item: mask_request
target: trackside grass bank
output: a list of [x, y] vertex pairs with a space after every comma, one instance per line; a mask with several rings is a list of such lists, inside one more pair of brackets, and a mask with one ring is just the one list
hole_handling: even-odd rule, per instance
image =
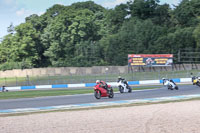
[[[90, 89], [85, 88], [83, 89], [67, 89], [51, 90], [36, 90], [22, 91], [18, 91], [2, 92], [0, 94], [0, 100], [5, 99], [9, 99], [26, 98], [42, 97], [44, 96], [54, 96], [69, 95], [82, 94], [93, 93], [94, 91], [94, 90], [90, 88]], [[154, 87], [142, 87], [132, 88], [134, 92], [135, 89], [136, 90], [151, 89], [155, 89], [159, 87], [156, 86], [152, 86]], [[117, 92], [118, 90], [118, 88], [114, 88], [114, 91]]]

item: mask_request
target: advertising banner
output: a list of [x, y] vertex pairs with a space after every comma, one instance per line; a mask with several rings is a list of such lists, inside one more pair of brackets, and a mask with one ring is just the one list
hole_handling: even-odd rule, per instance
[[171, 66], [173, 63], [173, 54], [129, 54], [128, 57], [128, 65], [131, 66]]

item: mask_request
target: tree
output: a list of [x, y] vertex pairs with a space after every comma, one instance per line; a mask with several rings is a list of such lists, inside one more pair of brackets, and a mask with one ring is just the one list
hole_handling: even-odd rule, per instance
[[196, 42], [196, 48], [198, 52], [200, 49], [200, 23], [199, 23], [194, 30], [193, 35], [194, 38]]
[[171, 13], [170, 15], [171, 10], [168, 4], [163, 4], [165, 5], [158, 5], [156, 9], [155, 10], [155, 15], [152, 19], [152, 22], [158, 25], [165, 26], [169, 27], [171, 24], [170, 20], [171, 18]]
[[156, 14], [156, 9], [158, 8], [159, 4], [158, 5], [159, 1], [160, 0], [134, 0], [133, 2], [129, 2], [130, 11], [131, 13], [131, 17], [136, 17], [140, 19], [144, 19], [143, 20], [154, 17]]
[[[79, 47], [86, 47], [87, 50], [87, 48], [86, 44], [89, 45], [91, 44], [86, 42], [91, 42], [98, 41], [102, 35], [100, 31], [102, 26], [100, 22], [103, 16], [101, 13], [102, 8], [96, 8], [95, 4], [93, 9], [91, 3], [90, 8], [87, 8], [83, 5], [88, 3], [87, 2], [78, 8], [77, 8], [76, 4], [71, 6], [72, 7], [67, 7], [60, 12], [51, 21], [44, 30], [44, 32], [41, 37], [42, 37], [42, 43], [43, 43], [46, 50], [44, 51], [44, 55], [49, 61], [52, 66], [70, 66], [75, 65], [80, 66], [79, 61], [77, 64], [77, 59], [80, 57], [75, 57], [76, 55], [77, 49], [79, 49]], [[85, 62], [85, 66], [87, 66], [87, 61], [85, 60], [84, 64]], [[87, 59], [87, 56], [83, 58]], [[92, 9], [92, 12], [91, 10], [87, 9]], [[76, 8], [76, 10], [73, 9]]]
[[12, 22], [8, 28], [7, 27], [7, 32], [11, 34], [13, 34], [15, 30], [15, 28]]
[[119, 32], [119, 33], [114, 36], [111, 36], [108, 43], [109, 45], [107, 49], [106, 50], [106, 58], [107, 62], [111, 62], [111, 64], [120, 65], [126, 65], [127, 63], [127, 55], [131, 53], [138, 54], [144, 54], [144, 53], [148, 54], [152, 53], [156, 53], [157, 49], [155, 48], [156, 46], [155, 42], [159, 37], [159, 36], [163, 34], [163, 28], [162, 28], [159, 26], [154, 25], [151, 20], [146, 20], [144, 21], [132, 19], [128, 22], [124, 23], [124, 24]]
[[129, 19], [127, 17], [129, 13], [128, 11], [128, 7], [127, 4], [121, 4], [117, 6], [113, 9], [108, 10], [106, 16], [106, 20], [109, 30], [110, 28], [110, 33], [115, 34], [113, 33], [117, 33], [125, 21], [127, 19]]
[[182, 0], [182, 1], [176, 8], [173, 13], [179, 24], [183, 26], [194, 26], [198, 23], [197, 18], [200, 14], [200, 1], [198, 0]]
[[12, 45], [12, 34], [10, 34], [6, 35], [3, 39], [3, 40], [0, 44], [0, 56], [1, 54], [0, 59], [0, 64], [2, 64], [10, 60], [10, 56]]
[[138, 54], [150, 54], [177, 53], [178, 49], [183, 48], [194, 48], [198, 50], [200, 48], [199, 29], [200, 4], [199, 0], [183, 0], [179, 5], [172, 9], [170, 8], [168, 4], [159, 5], [159, 0], [133, 0], [135, 1], [130, 1], [125, 4], [121, 4], [112, 9], [108, 9], [96, 4], [92, 1], [80, 2], [67, 6], [57, 4], [48, 9], [45, 13], [40, 16], [33, 14], [26, 18], [24, 23], [14, 27], [12, 24], [8, 27], [9, 34], [4, 37], [0, 44], [0, 69], [26, 68], [39, 67], [48, 67], [52, 66], [57, 67], [78, 66], [107, 65], [127, 65], [127, 55], [131, 53]]
[[159, 47], [158, 48], [159, 52], [162, 49], [167, 52], [169, 53], [176, 54], [177, 54], [179, 49], [191, 48], [192, 49], [196, 47], [195, 39], [194, 39], [192, 32], [193, 34], [194, 29], [193, 27], [189, 27], [187, 28], [178, 28], [174, 31], [173, 32], [169, 32], [167, 35], [159, 37], [159, 38], [156, 42]]

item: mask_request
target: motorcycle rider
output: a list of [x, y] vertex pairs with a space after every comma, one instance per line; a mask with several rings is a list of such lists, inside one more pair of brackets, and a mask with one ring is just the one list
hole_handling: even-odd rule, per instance
[[171, 82], [175, 84], [175, 83], [171, 78], [170, 81]]
[[167, 79], [163, 78], [162, 81], [163, 79], [163, 85], [169, 87], [167, 88], [173, 90], [174, 89], [178, 90], [178, 87], [175, 82], [171, 79]]
[[108, 89], [107, 85], [104, 81], [100, 80], [96, 80], [96, 84], [100, 84], [100, 87], [104, 88], [107, 92], [108, 90]]
[[165, 80], [166, 80], [168, 79], [162, 78], [163, 82], [163, 86], [165, 82]]
[[121, 81], [119, 80], [123, 80], [125, 79], [121, 78], [121, 76], [118, 76], [118, 81], [117, 82]]
[[[122, 79], [122, 83], [125, 79], [126, 78], [122, 78], [121, 76], [118, 76], [118, 81], [116, 82], [120, 82]], [[127, 85], [129, 84], [127, 82], [123, 82]]]
[[175, 82], [171, 79], [167, 79], [163, 78], [162, 81], [163, 79], [163, 85], [165, 81], [165, 80], [169, 80], [171, 82], [175, 84]]

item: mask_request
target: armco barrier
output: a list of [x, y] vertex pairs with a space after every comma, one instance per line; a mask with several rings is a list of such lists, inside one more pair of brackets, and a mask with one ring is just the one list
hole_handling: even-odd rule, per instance
[[[13, 90], [15, 91], [20, 90], [37, 89], [59, 88], [67, 88], [84, 87], [92, 87], [96, 84], [94, 83], [85, 83], [83, 84], [64, 84], [48, 85], [44, 85], [28, 86], [23, 86], [9, 87], [5, 87], [6, 90]], [[142, 81], [128, 81], [128, 84], [131, 85], [147, 85], [162, 84], [163, 82], [163, 80], [146, 80]], [[177, 83], [192, 82], [191, 78], [181, 78], [177, 79], [172, 79], [173, 81]], [[112, 86], [117, 86], [117, 82], [109, 82], [107, 83], [111, 85]], [[2, 87], [0, 87], [0, 92], [2, 91]]]

